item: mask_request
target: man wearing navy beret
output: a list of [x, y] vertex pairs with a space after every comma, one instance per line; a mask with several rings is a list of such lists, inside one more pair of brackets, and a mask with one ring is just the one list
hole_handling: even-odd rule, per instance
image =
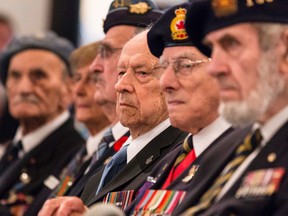
[[[50, 186], [54, 184], [55, 178], [82, 145], [84, 141], [73, 125], [73, 120], [67, 110], [70, 100], [70, 92], [69, 88], [70, 70], [68, 58], [73, 48], [70, 42], [63, 38], [59, 37], [53, 33], [25, 36], [18, 38], [10, 44], [3, 54], [1, 61], [1, 79], [5, 83], [7, 91], [9, 104], [9, 110], [12, 116], [19, 120], [20, 124], [14, 139], [8, 144], [6, 152], [0, 162], [0, 196], [1, 202], [0, 215], [21, 215], [25, 213], [31, 204], [35, 201], [34, 198], [42, 188], [46, 185]], [[10, 212], [1, 212], [5, 209]]]
[[[210, 48], [212, 61], [208, 68], [209, 73], [218, 79], [220, 86], [220, 93], [223, 107], [222, 111], [225, 118], [236, 126], [243, 127], [249, 124], [254, 124], [244, 140], [238, 138], [238, 144], [234, 146], [234, 150], [223, 149], [222, 153], [218, 155], [219, 159], [212, 164], [206, 164], [211, 170], [223, 167], [223, 171], [207, 185], [205, 192], [198, 196], [191, 192], [175, 215], [179, 214], [188, 208], [182, 215], [288, 215], [288, 198], [287, 194], [288, 186], [288, 105], [288, 16], [287, 12], [288, 2], [284, 0], [201, 0], [193, 1], [187, 15], [186, 26], [189, 35], [201, 50], [202, 44]], [[204, 176], [203, 182], [207, 182]]]

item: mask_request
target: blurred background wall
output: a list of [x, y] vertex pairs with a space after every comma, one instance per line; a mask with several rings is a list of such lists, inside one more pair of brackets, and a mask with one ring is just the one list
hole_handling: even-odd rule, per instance
[[[15, 34], [17, 35], [33, 33], [51, 30], [55, 31], [60, 35], [68, 38], [76, 45], [81, 45], [103, 38], [102, 24], [112, 0], [0, 0], [0, 13], [4, 13], [11, 17], [15, 27]], [[153, 0], [157, 5], [163, 9], [167, 8], [178, 3], [184, 2], [188, 0]]]

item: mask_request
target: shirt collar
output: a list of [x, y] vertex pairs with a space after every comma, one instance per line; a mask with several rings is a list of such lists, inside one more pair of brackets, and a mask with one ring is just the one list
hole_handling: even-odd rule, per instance
[[231, 124], [230, 124], [220, 116], [210, 124], [204, 128], [200, 130], [197, 134], [193, 135], [192, 140], [193, 138], [193, 145], [196, 156], [197, 157], [206, 149], [208, 148], [210, 144], [211, 144], [229, 128], [231, 127]]
[[16, 143], [20, 140], [22, 141], [23, 149], [26, 153], [37, 146], [49, 135], [61, 125], [66, 121], [67, 121], [70, 115], [68, 111], [65, 111], [53, 120], [47, 123], [35, 130], [31, 132], [24, 136], [23, 137], [21, 125], [18, 129], [15, 136], [13, 140], [14, 143]]
[[281, 111], [276, 114], [271, 118], [263, 125], [261, 125], [259, 123], [255, 123], [252, 128], [256, 128], [260, 126], [261, 128], [261, 133], [263, 138], [262, 143], [267, 143], [275, 134], [286, 122], [288, 117], [288, 105], [281, 110]]
[[98, 146], [104, 134], [108, 128], [105, 128], [99, 132], [95, 135], [93, 136], [89, 136], [86, 142], [87, 155], [90, 157], [92, 156], [94, 152], [98, 149]]
[[124, 144], [123, 146], [129, 144], [128, 148], [127, 149], [127, 163], [133, 159], [147, 144], [157, 136], [171, 125], [170, 121], [171, 120], [167, 119], [165, 120], [152, 129], [144, 134], [132, 140], [132, 139], [131, 135]]
[[[116, 123], [116, 124], [112, 126], [112, 133], [115, 140], [116, 141], [122, 137], [123, 135], [129, 131], [129, 128], [125, 127], [119, 122]], [[114, 144], [114, 142], [112, 142], [110, 146]]]

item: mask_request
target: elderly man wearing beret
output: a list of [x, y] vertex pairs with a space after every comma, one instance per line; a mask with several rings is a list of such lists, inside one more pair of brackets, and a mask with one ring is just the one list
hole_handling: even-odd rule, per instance
[[175, 216], [187, 209], [182, 215], [288, 215], [288, 198], [287, 194], [288, 186], [288, 122], [288, 60], [287, 56], [288, 44], [288, 16], [287, 12], [288, 4], [286, 0], [263, 1], [247, 0], [230, 1], [212, 0], [203, 0], [201, 1], [193, 1], [187, 15], [186, 26], [189, 35], [200, 49], [203, 44], [212, 50], [212, 61], [208, 68], [209, 73], [218, 79], [220, 86], [220, 93], [223, 107], [222, 111], [225, 118], [235, 125], [243, 127], [249, 124], [253, 124], [245, 139], [234, 136], [235, 142], [231, 142], [230, 147], [218, 146], [224, 150], [218, 156], [218, 160], [212, 164], [207, 160], [206, 167], [214, 170], [222, 167], [222, 172], [209, 181], [203, 177], [203, 186], [207, 182], [205, 193], [195, 190], [191, 192]]
[[47, 34], [24, 36], [14, 41], [3, 54], [1, 65], [1, 77], [6, 86], [9, 102], [9, 109], [12, 116], [19, 120], [20, 124], [14, 139], [10, 142], [4, 155], [0, 163], [0, 191], [1, 205], [0, 209], [4, 211], [5, 207], [9, 208], [9, 212], [1, 212], [1, 215], [22, 215], [33, 201], [34, 198], [44, 185], [49, 185], [53, 184], [54, 176], [58, 174], [69, 161], [84, 142], [82, 138], [74, 128], [73, 124], [73, 120], [70, 116], [67, 108], [70, 103], [70, 90], [68, 85], [71, 74], [68, 61], [69, 54], [73, 50], [73, 46], [65, 39], [59, 37], [52, 33]]

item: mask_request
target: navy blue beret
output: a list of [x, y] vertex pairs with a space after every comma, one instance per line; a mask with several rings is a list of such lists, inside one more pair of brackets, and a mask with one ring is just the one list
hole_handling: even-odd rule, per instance
[[113, 26], [122, 25], [127, 25], [139, 27], [144, 27], [144, 28], [153, 23], [164, 13], [157, 8], [153, 2], [149, 0], [115, 0], [111, 3], [109, 11], [103, 24], [103, 29], [105, 33]]
[[197, 47], [201, 50], [201, 43], [206, 34], [212, 31], [229, 26], [235, 24], [247, 22], [257, 22], [280, 23], [288, 23], [288, 0], [190, 0], [191, 4], [186, 16], [186, 23], [185, 23], [188, 35], [193, 41]]
[[22, 51], [29, 49], [41, 49], [50, 51], [59, 56], [68, 67], [69, 69], [69, 56], [74, 49], [74, 47], [71, 42], [64, 38], [58, 36], [52, 32], [44, 33], [24, 36], [14, 39], [3, 53], [1, 57], [0, 64], [0, 74], [2, 82], [4, 83], [6, 82], [9, 65], [11, 58], [16, 54]]
[[[185, 27], [185, 21], [187, 10], [190, 4], [188, 3], [183, 3], [172, 7], [163, 14], [159, 19], [152, 27], [148, 33], [147, 40], [148, 40], [148, 44], [150, 51], [154, 56], [159, 57], [161, 56], [163, 51], [165, 47], [184, 46], [194, 46], [194, 44], [188, 36]], [[209, 54], [209, 52], [204, 52], [204, 54]]]

